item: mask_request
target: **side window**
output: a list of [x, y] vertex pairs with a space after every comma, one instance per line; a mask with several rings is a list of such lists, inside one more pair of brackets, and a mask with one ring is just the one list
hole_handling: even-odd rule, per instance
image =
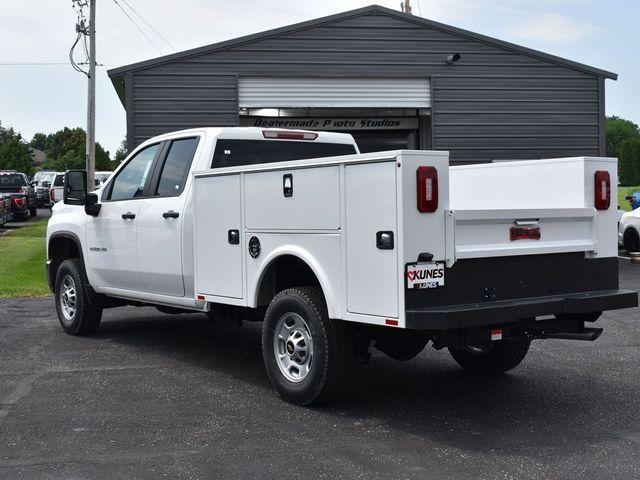
[[192, 161], [200, 138], [187, 138], [172, 141], [167, 154], [160, 175], [156, 195], [165, 197], [180, 195], [184, 188]]
[[124, 200], [136, 198], [143, 194], [145, 185], [154, 159], [161, 145], [162, 144], [156, 144], [148, 147], [137, 153], [118, 174], [113, 182], [109, 196], [109, 200]]

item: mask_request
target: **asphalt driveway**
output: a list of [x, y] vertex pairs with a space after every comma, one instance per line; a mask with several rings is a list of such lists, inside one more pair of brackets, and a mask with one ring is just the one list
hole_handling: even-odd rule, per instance
[[[461, 371], [446, 352], [429, 348], [415, 360], [400, 364], [377, 353], [369, 365], [356, 365], [349, 394], [342, 403], [319, 409], [298, 408], [281, 402], [268, 383], [261, 361], [259, 324], [239, 328], [217, 324], [202, 315], [164, 315], [151, 308], [125, 308], [106, 311], [99, 334], [81, 339], [63, 334], [56, 322], [52, 298], [0, 300], [0, 478], [136, 479], [141, 478], [228, 478], [497, 479], [640, 478], [640, 317], [636, 309], [608, 313], [598, 322], [606, 331], [596, 343], [551, 340], [535, 343], [525, 362], [511, 374], [482, 378]], [[621, 260], [621, 287], [640, 289], [640, 267]]]

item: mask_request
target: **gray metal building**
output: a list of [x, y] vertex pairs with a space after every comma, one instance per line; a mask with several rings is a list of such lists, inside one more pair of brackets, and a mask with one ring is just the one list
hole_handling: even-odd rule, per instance
[[108, 73], [127, 112], [127, 140], [130, 147], [160, 133], [193, 127], [250, 125], [346, 131], [353, 134], [363, 151], [402, 148], [430, 148], [451, 151], [451, 162], [467, 162], [605, 154], [604, 128], [605, 79], [617, 79], [617, 74], [379, 6], [374, 5], [113, 69]]

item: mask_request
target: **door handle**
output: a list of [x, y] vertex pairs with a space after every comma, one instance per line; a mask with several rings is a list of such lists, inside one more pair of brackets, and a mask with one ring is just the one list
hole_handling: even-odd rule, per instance
[[179, 217], [179, 213], [172, 210], [165, 212], [161, 215], [163, 215], [163, 218], [177, 218]]
[[135, 214], [131, 212], [127, 212], [127, 213], [122, 214], [122, 219], [135, 219], [136, 215]]

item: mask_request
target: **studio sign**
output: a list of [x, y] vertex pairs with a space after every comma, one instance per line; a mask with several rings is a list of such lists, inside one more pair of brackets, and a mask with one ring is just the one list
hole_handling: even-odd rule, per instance
[[319, 130], [399, 130], [418, 129], [417, 118], [409, 117], [381, 117], [359, 118], [293, 118], [254, 117], [241, 119], [242, 125], [266, 128], [283, 128]]

